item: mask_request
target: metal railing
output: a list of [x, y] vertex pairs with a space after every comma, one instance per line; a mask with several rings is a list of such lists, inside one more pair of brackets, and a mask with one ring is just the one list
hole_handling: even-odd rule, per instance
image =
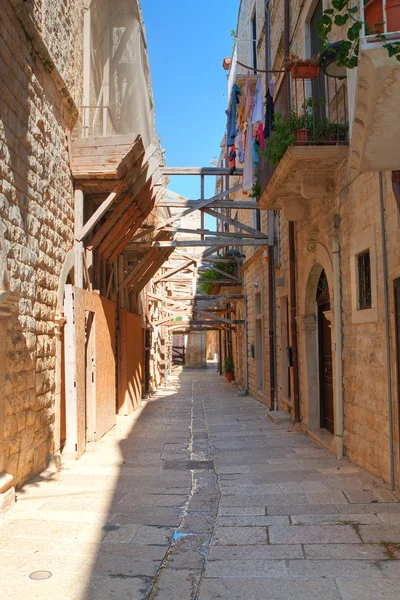
[[[321, 146], [348, 145], [348, 124], [347, 88], [345, 81], [326, 77], [322, 72], [315, 80], [305, 79], [293, 79], [288, 71], [284, 76], [274, 98], [275, 123], [279, 112], [283, 121], [287, 123], [287, 133], [293, 140], [291, 145], [298, 146]], [[258, 170], [258, 182], [262, 192], [268, 184], [276, 168], [265, 155], [261, 155]], [[265, 140], [266, 151], [273, 136], [273, 129], [271, 137]]]

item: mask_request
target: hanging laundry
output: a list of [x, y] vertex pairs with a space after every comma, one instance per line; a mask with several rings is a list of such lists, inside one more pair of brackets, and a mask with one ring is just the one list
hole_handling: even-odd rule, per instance
[[266, 96], [266, 112], [265, 119], [264, 134], [264, 138], [268, 138], [271, 136], [274, 119], [274, 104], [272, 96], [268, 88]]
[[234, 145], [232, 146], [231, 146], [229, 155], [230, 175], [231, 175], [234, 173], [236, 165], [236, 150]]
[[234, 144], [236, 133], [236, 125], [237, 105], [240, 101], [241, 90], [240, 90], [239, 86], [235, 84], [232, 91], [232, 97], [230, 109], [228, 110], [227, 137], [227, 143], [229, 147]]
[[252, 99], [251, 97], [250, 84], [250, 78], [248, 74], [247, 73], [245, 84], [245, 97], [244, 118], [244, 122], [248, 122], [247, 121], [250, 115]]
[[262, 123], [260, 123], [258, 127], [257, 134], [257, 140], [259, 144], [260, 148], [260, 150], [264, 151], [264, 127]]
[[268, 86], [269, 92], [272, 98], [274, 97], [275, 89], [275, 84], [274, 80], [271, 79]]
[[240, 129], [239, 133], [236, 139], [236, 141], [238, 145], [238, 159], [240, 164], [243, 164], [245, 159], [244, 149], [243, 144], [243, 133], [241, 129]]
[[254, 138], [253, 143], [252, 151], [253, 157], [253, 165], [255, 168], [259, 166], [260, 160], [259, 155], [260, 145], [257, 140], [258, 139]]
[[263, 110], [262, 87], [261, 78], [258, 78], [255, 95], [252, 116], [252, 123], [254, 124], [259, 122], [263, 122], [264, 119]]
[[245, 141], [245, 157], [243, 173], [243, 191], [246, 192], [250, 191], [253, 187], [253, 179], [254, 175], [253, 168], [253, 158], [252, 154], [253, 150], [252, 145], [252, 127], [251, 120], [249, 117], [247, 124], [246, 136]]

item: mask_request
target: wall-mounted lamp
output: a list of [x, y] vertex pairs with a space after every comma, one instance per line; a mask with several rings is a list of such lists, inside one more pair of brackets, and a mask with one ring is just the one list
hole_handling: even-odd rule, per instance
[[321, 68], [326, 76], [339, 79], [343, 79], [347, 77], [347, 70], [345, 66], [339, 66], [338, 61], [338, 52], [343, 41], [339, 41], [332, 44], [328, 44], [326, 50], [321, 54], [319, 63]]
[[260, 287], [259, 286], [259, 284], [257, 281], [253, 283], [253, 286], [256, 288]]

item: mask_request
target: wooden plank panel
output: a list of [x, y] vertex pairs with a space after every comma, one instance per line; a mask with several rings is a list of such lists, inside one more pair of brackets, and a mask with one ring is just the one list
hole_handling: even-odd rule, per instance
[[125, 310], [119, 310], [120, 330], [119, 342], [118, 397], [117, 411], [119, 415], [131, 415], [140, 405], [144, 379], [144, 331], [142, 327], [142, 317], [129, 312]]

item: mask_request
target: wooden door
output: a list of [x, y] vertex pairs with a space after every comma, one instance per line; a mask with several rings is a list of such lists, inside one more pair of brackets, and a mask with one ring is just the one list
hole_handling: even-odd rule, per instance
[[326, 429], [334, 435], [334, 414], [333, 391], [332, 347], [331, 340], [331, 333], [330, 324], [324, 313], [330, 310], [330, 302], [319, 305], [319, 326], [320, 348], [320, 393], [321, 415], [321, 427]]
[[[398, 409], [398, 413], [400, 416], [400, 277], [394, 281], [395, 319], [395, 336], [396, 354], [397, 376], [397, 389]], [[399, 420], [399, 429], [400, 427], [400, 418]]]

